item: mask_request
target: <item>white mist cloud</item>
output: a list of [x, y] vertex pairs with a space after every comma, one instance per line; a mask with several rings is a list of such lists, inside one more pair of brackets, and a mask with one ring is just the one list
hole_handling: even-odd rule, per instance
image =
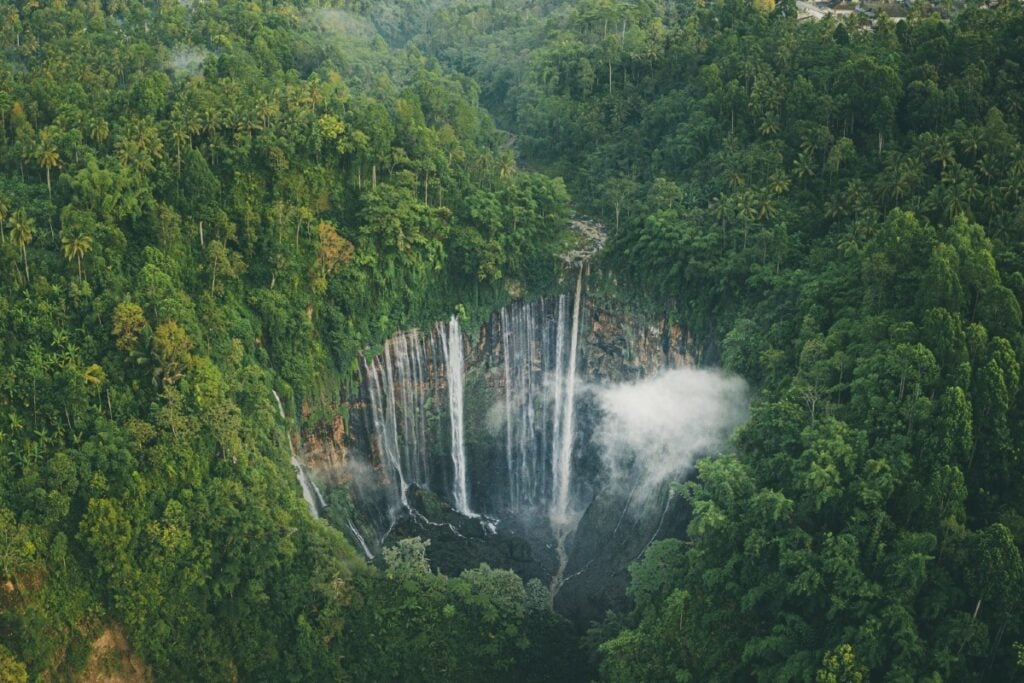
[[310, 17], [314, 24], [323, 31], [333, 34], [337, 37], [360, 38], [366, 40], [373, 40], [377, 35], [376, 30], [369, 20], [359, 15], [340, 9], [320, 9], [313, 12]]
[[489, 406], [485, 416], [485, 426], [488, 434], [493, 437], [497, 437], [504, 433], [507, 424], [506, 413], [506, 403], [504, 399], [500, 399]]
[[200, 70], [204, 61], [211, 54], [207, 49], [196, 47], [184, 47], [176, 47], [170, 54], [167, 61], [167, 65], [173, 72], [176, 77], [196, 75]]
[[[381, 482], [380, 473], [369, 463], [364, 461], [360, 458], [354, 457], [346, 457], [342, 469], [342, 476], [356, 488], [364, 490], [371, 490], [380, 486]], [[391, 476], [390, 469], [387, 474]]]
[[595, 434], [595, 441], [601, 448], [603, 460], [610, 473], [612, 485], [624, 485], [627, 479], [646, 488], [656, 486], [670, 476], [680, 474], [691, 468], [697, 456], [716, 454], [736, 428], [746, 420], [749, 406], [748, 385], [742, 378], [713, 370], [682, 368], [667, 371], [636, 382], [589, 387], [603, 415]]

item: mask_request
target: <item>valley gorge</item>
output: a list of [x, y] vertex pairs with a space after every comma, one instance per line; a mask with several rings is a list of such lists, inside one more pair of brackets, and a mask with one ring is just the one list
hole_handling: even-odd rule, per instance
[[[489, 315], [479, 328], [464, 333], [457, 315], [426, 330], [411, 329], [389, 338], [378, 354], [363, 356], [359, 392], [338, 402], [339, 416], [308, 431], [302, 443], [302, 466], [297, 470], [302, 489], [326, 492], [311, 509], [331, 520], [330, 505], [337, 500], [351, 514], [342, 527], [370, 561], [380, 556], [382, 547], [413, 535], [429, 540], [428, 557], [436, 568], [451, 576], [484, 562], [550, 584], [556, 607], [582, 628], [612, 608], [626, 607], [627, 568], [654, 539], [682, 534], [689, 514], [668, 484], [688, 477], [693, 458], [647, 482], [641, 468], [628, 461], [613, 470], [607, 461], [632, 457], [629, 453], [607, 453], [597, 439], [604, 416], [597, 396], [602, 388], [641, 382], [668, 373], [714, 363], [717, 351], [712, 341], [697, 341], [687, 329], [662, 315], [637, 312], [611, 294], [590, 294], [587, 263], [567, 265], [564, 276], [567, 292], [530, 301], [513, 301]], [[695, 445], [693, 456], [714, 455], [744, 415], [745, 391], [740, 385], [729, 398], [738, 404], [715, 441]]]

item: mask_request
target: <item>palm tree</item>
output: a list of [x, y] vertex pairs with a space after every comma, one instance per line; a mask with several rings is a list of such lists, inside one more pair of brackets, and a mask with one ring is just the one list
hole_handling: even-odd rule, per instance
[[220, 128], [223, 117], [221, 112], [210, 103], [204, 103], [205, 105], [198, 113], [198, 124], [201, 131], [211, 138]]
[[813, 167], [813, 153], [811, 149], [804, 149], [798, 153], [794, 163], [794, 174], [801, 179], [812, 177], [816, 174]]
[[172, 119], [166, 126], [170, 139], [175, 143], [175, 156], [177, 171], [180, 176], [181, 171], [182, 155], [182, 150], [191, 145], [191, 136], [186, 123], [179, 119]]
[[175, 107], [171, 116], [171, 124], [172, 128], [179, 128], [184, 132], [187, 137], [187, 146], [191, 147], [192, 143], [192, 138], [200, 134], [203, 129], [202, 122], [194, 109], [188, 108], [189, 109]]
[[63, 249], [65, 257], [69, 261], [73, 259], [77, 261], [78, 274], [80, 279], [84, 279], [81, 262], [83, 257], [91, 250], [92, 242], [92, 237], [85, 233], [80, 233], [73, 237], [64, 237], [62, 240]]
[[836, 221], [844, 218], [847, 214], [847, 208], [845, 200], [840, 193], [834, 193], [826, 200], [824, 210], [824, 215], [831, 220]]
[[747, 249], [747, 242], [749, 227], [759, 216], [759, 207], [756, 193], [752, 190], [747, 190], [738, 194], [734, 205], [737, 217], [741, 220], [743, 231], [743, 249]]
[[83, 370], [83, 378], [88, 385], [99, 388], [106, 380], [106, 375], [102, 367], [97, 364], [92, 364]]
[[979, 150], [982, 146], [983, 142], [982, 137], [982, 131], [976, 126], [965, 126], [957, 130], [958, 142], [965, 153], [969, 154], [972, 161], [976, 158]]
[[318, 76], [314, 74], [306, 83], [306, 88], [303, 94], [303, 104], [310, 106], [312, 110], [312, 115], [317, 116], [317, 106], [324, 98], [321, 82]]
[[767, 221], [775, 217], [778, 212], [778, 208], [774, 200], [771, 192], [759, 192], [757, 198], [757, 217], [763, 221]]
[[790, 188], [791, 182], [784, 172], [780, 171], [772, 174], [769, 180], [769, 189], [774, 194], [783, 194]]
[[954, 163], [948, 170], [942, 174], [941, 182], [945, 188], [946, 216], [951, 219], [962, 212], [971, 218], [971, 204], [979, 198], [981, 193], [976, 176], [972, 171], [958, 164]]
[[4, 234], [3, 227], [4, 222], [9, 214], [9, 206], [4, 198], [0, 197], [0, 242], [7, 240]]
[[1010, 205], [1015, 204], [1024, 189], [1024, 175], [1019, 170], [1015, 163], [1010, 168], [1006, 176], [998, 188], [1002, 194], [1003, 199]]
[[739, 218], [746, 222], [754, 222], [758, 217], [758, 206], [756, 194], [752, 191], [746, 191], [741, 193], [737, 196], [736, 211]]
[[725, 239], [726, 233], [726, 225], [733, 213], [733, 204], [730, 197], [724, 193], [720, 193], [709, 202], [708, 208], [712, 215], [722, 228], [723, 241]]
[[61, 159], [58, 151], [51, 139], [49, 131], [44, 130], [40, 132], [40, 139], [35, 151], [35, 159], [39, 165], [45, 170], [48, 190], [52, 198], [51, 171], [55, 168], [59, 167], [61, 163]]
[[18, 245], [22, 253], [26, 277], [27, 282], [29, 278], [29, 272], [26, 245], [32, 241], [34, 236], [35, 226], [35, 221], [24, 209], [20, 209], [11, 215], [11, 234], [12, 238]]
[[255, 112], [256, 116], [261, 120], [262, 126], [265, 129], [270, 127], [270, 121], [279, 114], [280, 110], [279, 106], [276, 100], [263, 96], [258, 101], [256, 105]]
[[918, 141], [923, 152], [931, 162], [940, 164], [941, 170], [945, 170], [948, 165], [956, 159], [954, 147], [949, 137], [930, 132], [926, 132], [919, 136]]
[[517, 170], [514, 156], [510, 154], [504, 154], [500, 160], [499, 177], [505, 179], [512, 177]]
[[109, 124], [106, 119], [98, 117], [91, 120], [88, 125], [88, 134], [91, 139], [98, 144], [102, 145], [107, 140], [110, 131]]
[[766, 136], [774, 135], [779, 133], [781, 126], [777, 116], [772, 112], [767, 112], [764, 116], [758, 130], [761, 135]]
[[156, 127], [149, 118], [132, 122], [125, 133], [115, 144], [115, 150], [119, 159], [123, 165], [131, 167], [139, 174], [147, 174], [156, 170], [155, 161], [163, 159], [163, 143]]

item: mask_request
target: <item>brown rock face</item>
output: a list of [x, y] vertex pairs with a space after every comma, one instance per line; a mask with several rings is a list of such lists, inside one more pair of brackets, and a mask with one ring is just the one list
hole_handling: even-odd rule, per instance
[[[623, 305], [585, 298], [582, 308], [578, 371], [581, 379], [592, 382], [610, 381], [615, 382], [627, 381], [650, 375], [666, 369], [697, 366], [700, 362], [703, 350], [690, 331], [662, 316], [652, 316], [631, 311]], [[503, 365], [503, 333], [496, 315], [481, 329], [478, 337], [467, 345], [466, 368], [487, 368], [488, 383], [497, 388], [504, 388]]]
[[592, 302], [587, 308], [589, 319], [582, 347], [584, 376], [593, 381], [625, 381], [651, 375], [661, 370], [698, 365], [700, 352], [689, 332], [662, 317], [653, 319]]
[[87, 683], [150, 683], [153, 679], [152, 673], [138, 655], [134, 654], [119, 625], [111, 625], [92, 644], [87, 666], [75, 680]]
[[345, 465], [347, 460], [349, 444], [346, 423], [343, 413], [352, 408], [350, 402], [341, 402], [338, 406], [338, 411], [330, 422], [321, 422], [303, 433], [299, 450], [307, 470], [315, 473], [318, 480], [326, 484], [340, 485], [345, 482]]

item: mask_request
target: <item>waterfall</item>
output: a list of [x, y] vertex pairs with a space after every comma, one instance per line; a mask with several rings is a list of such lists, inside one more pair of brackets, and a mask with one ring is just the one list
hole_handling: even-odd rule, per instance
[[348, 528], [362, 549], [364, 554], [368, 560], [374, 560], [374, 555], [370, 550], [364, 538], [350, 518], [347, 523]]
[[511, 371], [512, 366], [511, 353], [512, 326], [509, 321], [509, 313], [507, 308], [503, 308], [500, 313], [502, 336], [503, 368], [504, 372], [505, 394], [506, 455], [509, 483], [509, 494], [512, 509], [517, 509], [519, 499], [513, 454], [513, 389]]
[[321, 508], [325, 508], [327, 504], [323, 495], [320, 489], [312, 478], [309, 478], [309, 481], [312, 487]]
[[398, 499], [403, 507], [409, 507], [406, 494], [407, 484], [399, 450], [393, 388], [385, 392], [385, 382], [390, 381], [390, 374], [385, 373], [384, 365], [378, 358], [371, 360], [366, 369], [370, 413], [372, 417], [375, 446], [392, 470], [393, 482], [397, 487]]
[[276, 390], [272, 389], [272, 394], [276, 402], [278, 409], [279, 415], [283, 421], [286, 417], [282, 402], [280, 397]]
[[313, 485], [304, 468], [295, 456], [293, 455], [291, 459], [291, 463], [295, 470], [297, 478], [300, 484], [303, 496], [309, 508], [311, 515], [315, 518], [319, 518], [319, 510], [317, 506], [317, 502], [314, 496]]
[[[464, 379], [464, 344], [458, 317], [453, 315], [447, 323], [438, 323], [430, 334], [424, 335], [415, 330], [400, 333], [387, 341], [381, 354], [363, 362], [372, 449], [384, 466], [392, 483], [389, 494], [392, 522], [401, 508], [409, 509], [408, 487], [413, 484], [449, 494], [453, 507], [464, 516], [478, 516], [471, 510], [465, 443], [463, 395]], [[443, 412], [442, 405], [446, 405], [450, 427], [450, 448], [451, 470], [431, 464], [429, 455], [443, 450], [444, 438], [436, 429], [436, 420]], [[444, 481], [432, 482], [432, 471], [434, 476]]]
[[469, 505], [466, 476], [466, 461], [464, 441], [463, 412], [463, 391], [464, 369], [463, 342], [458, 317], [453, 315], [447, 326], [447, 333], [441, 335], [447, 379], [451, 430], [451, 454], [453, 466], [452, 494], [457, 511], [467, 516], [474, 516]]
[[509, 508], [516, 510], [545, 505], [552, 520], [561, 520], [567, 515], [570, 491], [572, 452], [575, 439], [575, 414], [574, 407], [582, 286], [581, 272], [571, 304], [567, 296], [507, 306], [500, 313], [503, 372], [505, 387], [505, 441]]
[[[321, 507], [327, 507], [324, 499], [316, 485], [309, 477], [296, 455], [289, 430], [286, 435], [291, 455], [290, 462], [294, 469], [302, 491], [303, 497], [309, 508], [311, 515], [315, 518], [319, 518], [319, 508], [317, 504], [317, 498]], [[275, 400], [280, 418], [286, 420], [286, 415], [279, 394], [272, 388], [272, 394]]]
[[506, 468], [508, 482], [507, 499], [511, 510], [520, 510], [539, 505], [549, 500], [547, 473], [548, 444], [555, 440], [550, 431], [558, 426], [549, 422], [549, 398], [546, 392], [552, 378], [561, 375], [563, 351], [550, 348], [551, 339], [561, 339], [564, 335], [559, 331], [565, 321], [554, 315], [554, 307], [564, 307], [564, 296], [555, 301], [543, 299], [535, 302], [511, 304], [500, 311], [504, 395]]
[[[363, 361], [367, 422], [374, 461], [384, 472], [390, 521], [394, 522], [402, 509], [409, 509], [408, 488], [414, 484], [444, 496], [460, 514], [471, 517], [503, 511], [538, 510], [557, 523], [565, 522], [570, 506], [575, 424], [576, 383], [581, 321], [582, 269], [578, 274], [574, 293], [528, 302], [512, 302], [492, 317], [489, 340], [481, 348], [496, 355], [494, 365], [473, 366], [497, 396], [497, 417], [504, 413], [503, 432], [492, 432], [499, 450], [503, 439], [505, 462], [485, 463], [481, 472], [468, 472], [465, 392], [466, 376], [466, 347], [457, 315], [436, 324], [429, 335], [413, 330], [395, 335], [385, 343], [381, 354]], [[481, 474], [489, 485], [487, 490], [472, 489]], [[486, 406], [473, 405], [470, 411], [486, 410]], [[446, 460], [430, 459], [447, 452]]]
[[552, 431], [552, 437], [550, 445], [551, 453], [552, 481], [552, 501], [558, 486], [558, 470], [556, 462], [563, 440], [562, 433], [564, 426], [564, 404], [565, 400], [564, 361], [565, 296], [560, 296], [558, 303], [558, 321], [556, 331], [556, 370], [553, 378], [554, 390], [554, 407]]
[[564, 406], [560, 431], [560, 442], [555, 443], [556, 451], [552, 459], [553, 473], [553, 492], [551, 510], [552, 520], [557, 523], [566, 523], [569, 504], [573, 445], [575, 437], [575, 424], [574, 415], [576, 372], [580, 317], [582, 285], [582, 266], [578, 274], [574, 299], [568, 365], [565, 377], [565, 387]]
[[[412, 483], [428, 489], [431, 484], [431, 466], [428, 457], [431, 445], [427, 428], [427, 412], [436, 392], [434, 367], [438, 333], [424, 336], [414, 329], [394, 336], [387, 341], [381, 354], [363, 362], [372, 447], [387, 471], [392, 485], [389, 497], [392, 517], [402, 508], [409, 508], [407, 490]], [[461, 363], [461, 344], [458, 349]]]

